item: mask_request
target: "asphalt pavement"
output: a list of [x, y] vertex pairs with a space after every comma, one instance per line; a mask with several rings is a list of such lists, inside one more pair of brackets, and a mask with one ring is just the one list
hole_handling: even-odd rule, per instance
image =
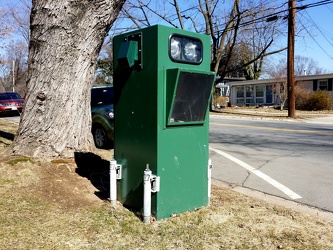
[[[333, 130], [333, 111], [317, 112], [296, 112], [296, 118], [289, 118], [286, 110], [282, 111], [262, 108], [256, 109], [245, 109], [240, 108], [238, 109], [228, 109], [222, 110], [218, 112], [211, 112], [210, 115], [213, 116], [226, 116], [238, 118], [242, 118], [260, 120], [264, 119], [271, 120], [281, 120], [290, 122], [294, 122], [314, 124], [323, 125]], [[333, 221], [333, 213], [324, 211], [316, 208], [278, 197], [250, 189], [238, 186], [231, 187], [219, 181], [214, 180], [211, 182], [215, 185], [233, 189], [235, 191], [261, 199], [271, 203], [276, 204], [302, 212], [323, 218], [328, 220]]]

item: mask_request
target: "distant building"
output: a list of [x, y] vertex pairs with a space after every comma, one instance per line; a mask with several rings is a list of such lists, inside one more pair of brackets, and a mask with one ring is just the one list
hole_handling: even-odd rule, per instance
[[[280, 104], [286, 92], [286, 88], [287, 78], [282, 78], [280, 79], [267, 79], [244, 81], [226, 81], [221, 84], [216, 85], [217, 92], [219, 91], [221, 96], [229, 97], [229, 105], [243, 106], [247, 105], [249, 106], [266, 105], [271, 106]], [[333, 98], [332, 84], [333, 78], [333, 74], [322, 74], [320, 75], [313, 75], [295, 76], [295, 86], [297, 86], [315, 91], [320, 90], [325, 90], [330, 91]]]

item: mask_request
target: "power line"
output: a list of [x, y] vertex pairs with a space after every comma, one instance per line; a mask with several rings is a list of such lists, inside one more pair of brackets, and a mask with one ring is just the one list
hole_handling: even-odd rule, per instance
[[333, 60], [333, 57], [329, 54], [327, 52], [317, 41], [308, 30], [302, 23], [301, 24], [304, 29], [312, 39], [321, 49], [329, 58]]
[[295, 8], [297, 9], [304, 9], [309, 8], [316, 7], [329, 4], [333, 3], [333, 1], [331, 0], [325, 0], [321, 1], [314, 3], [309, 4], [298, 7]]
[[[273, 9], [277, 10], [273, 13], [269, 14], [250, 20], [241, 23], [237, 26], [237, 28], [246, 26], [261, 22], [272, 21], [274, 21], [278, 19], [287, 19], [287, 15], [288, 9], [280, 10], [289, 2], [284, 2], [278, 7], [273, 8], [271, 7], [266, 9], [262, 11], [263, 13]], [[296, 7], [295, 6], [296, 12], [298, 12], [307, 9], [320, 6], [331, 4], [333, 3], [333, 0], [323, 0], [317, 2], [303, 5]], [[192, 6], [180, 12], [183, 13], [193, 10], [197, 9], [197, 6]], [[236, 27], [235, 25], [231, 27], [226, 30], [228, 31], [234, 30]], [[225, 29], [220, 29], [216, 31], [214, 32], [216, 33], [220, 33]], [[176, 14], [172, 14], [167, 18], [171, 18], [174, 16], [176, 16]], [[223, 22], [222, 26], [226, 26], [228, 24]], [[301, 3], [301, 0], [297, 1]]]
[[333, 13], [333, 11], [328, 5], [325, 7]]
[[311, 21], [314, 25], [315, 27], [321, 34], [328, 43], [332, 46], [333, 46], [333, 44], [326, 36], [323, 32], [314, 21], [311, 17], [307, 11], [304, 12], [308, 15], [308, 16]]
[[[288, 14], [280, 15], [281, 13], [285, 13], [289, 10], [281, 10], [274, 13], [266, 15], [263, 16], [252, 20], [241, 23], [236, 27], [240, 27], [246, 26], [260, 22], [267, 21], [273, 21], [282, 18], [282, 19], [286, 19]], [[298, 12], [307, 9], [320, 6], [331, 4], [333, 3], [333, 0], [325, 0], [321, 1], [296, 7], [295, 8], [296, 12]], [[233, 26], [229, 28], [228, 31], [235, 29], [236, 26]], [[285, 5], [287, 3], [285, 3], [280, 6], [281, 7], [275, 8], [278, 9]], [[270, 10], [268, 9], [264, 10], [266, 11]], [[221, 32], [221, 30], [217, 31], [220, 32]]]

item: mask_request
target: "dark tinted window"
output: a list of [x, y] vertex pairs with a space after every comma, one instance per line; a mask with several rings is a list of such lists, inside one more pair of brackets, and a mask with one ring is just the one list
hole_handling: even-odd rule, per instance
[[0, 93], [0, 100], [8, 100], [17, 99], [21, 99], [21, 96], [19, 94], [15, 93]]
[[113, 91], [113, 87], [109, 87], [105, 88], [93, 88], [91, 94], [91, 106], [108, 105], [114, 104], [113, 103], [114, 94]]
[[204, 121], [206, 113], [208, 102], [211, 92], [214, 76], [212, 75], [199, 74], [186, 72], [181, 72], [180, 74], [175, 96], [174, 103], [170, 119], [170, 123], [179, 122], [193, 122]]

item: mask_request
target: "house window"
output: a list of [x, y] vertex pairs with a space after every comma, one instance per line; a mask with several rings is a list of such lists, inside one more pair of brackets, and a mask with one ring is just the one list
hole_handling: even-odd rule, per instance
[[237, 86], [237, 103], [238, 105], [243, 104], [244, 104], [244, 88], [243, 86], [239, 86], [238, 88]]
[[237, 99], [237, 105], [244, 105], [244, 98], [240, 99]]
[[242, 85], [241, 87], [237, 87], [237, 98], [244, 98], [244, 88]]
[[326, 90], [327, 92], [328, 88], [328, 81], [326, 80], [323, 80], [319, 81], [319, 84], [318, 89], [321, 90]]
[[246, 86], [246, 103], [249, 104], [253, 104], [254, 102], [254, 87], [252, 86]]
[[264, 90], [265, 86], [263, 85], [259, 85], [261, 86], [257, 86], [255, 87], [256, 91], [256, 102], [257, 104], [261, 104], [264, 103]]

